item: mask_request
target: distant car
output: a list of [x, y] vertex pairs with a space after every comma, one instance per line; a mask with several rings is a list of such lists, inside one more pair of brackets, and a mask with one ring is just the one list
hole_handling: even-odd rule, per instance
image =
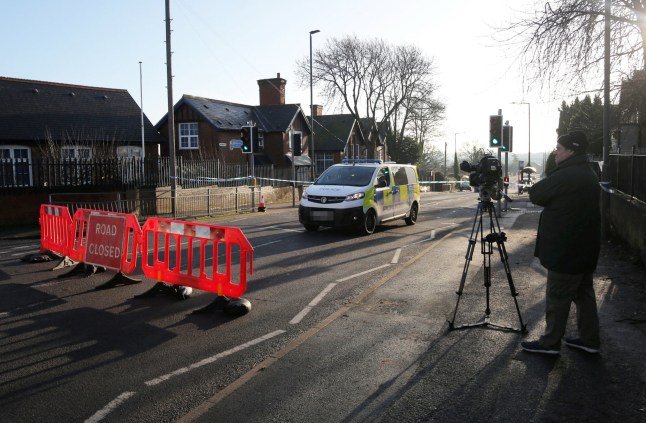
[[535, 168], [530, 166], [522, 168], [519, 174], [519, 178], [517, 186], [518, 186], [518, 193], [520, 196], [524, 192], [528, 193], [530, 189], [534, 182], [534, 178], [532, 174], [537, 172]]
[[524, 179], [520, 179], [517, 184], [518, 188], [518, 194], [520, 195], [524, 193], [528, 193], [530, 188], [533, 184], [533, 180], [531, 178], [528, 178]]
[[458, 186], [458, 188], [460, 191], [467, 190], [471, 191], [472, 190], [472, 186], [471, 188], [469, 181], [461, 181]]

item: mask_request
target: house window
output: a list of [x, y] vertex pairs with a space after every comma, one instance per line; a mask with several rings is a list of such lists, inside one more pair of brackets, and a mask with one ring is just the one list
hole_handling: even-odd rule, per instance
[[6, 187], [15, 186], [30, 186], [33, 184], [31, 172], [31, 157], [29, 148], [20, 146], [2, 146], [0, 149], [0, 186]]
[[294, 149], [294, 138], [296, 138], [300, 140], [301, 144], [301, 152], [305, 149], [305, 145], [303, 145], [303, 139], [302, 132], [300, 131], [294, 131], [292, 136], [290, 137], [289, 138], [289, 148], [293, 153]]
[[350, 159], [360, 159], [361, 157], [361, 146], [358, 144], [352, 143], [354, 144], [349, 144], [347, 147], [347, 152], [346, 157]]
[[117, 157], [122, 158], [142, 158], [142, 148], [138, 146], [118, 146], [117, 149]]
[[91, 151], [89, 147], [77, 146], [65, 146], [61, 148], [61, 155], [62, 159], [90, 159], [92, 155], [91, 156]]
[[198, 123], [179, 123], [179, 149], [199, 149]]
[[320, 153], [316, 152], [316, 175], [318, 175], [329, 167], [334, 164], [334, 157], [333, 153], [326, 153], [328, 152]]
[[136, 175], [143, 174], [144, 170], [143, 163], [141, 162], [142, 156], [142, 148], [138, 146], [118, 146], [116, 150], [117, 152], [117, 158], [122, 159], [121, 166], [121, 177], [123, 182], [131, 182], [136, 181]]

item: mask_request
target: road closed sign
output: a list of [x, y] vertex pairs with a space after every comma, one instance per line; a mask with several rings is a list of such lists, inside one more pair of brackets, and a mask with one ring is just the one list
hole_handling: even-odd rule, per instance
[[113, 269], [120, 270], [122, 261], [125, 233], [126, 221], [124, 216], [90, 214], [88, 222], [86, 255], [85, 260], [86, 263]]

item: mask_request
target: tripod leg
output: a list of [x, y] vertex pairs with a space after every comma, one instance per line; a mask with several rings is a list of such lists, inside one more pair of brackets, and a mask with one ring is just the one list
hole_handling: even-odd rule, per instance
[[482, 242], [483, 246], [484, 262], [483, 270], [484, 274], [484, 284], [486, 296], [486, 305], [484, 321], [488, 321], [491, 312], [490, 305], [490, 298], [491, 276], [491, 252], [492, 247], [491, 242], [485, 241], [483, 238]]
[[482, 206], [479, 204], [473, 224], [468, 244], [467, 251], [465, 255], [465, 262], [458, 291], [455, 292], [458, 296], [452, 318], [449, 322], [449, 328], [450, 330], [454, 329], [454, 324], [459, 304], [465, 285], [469, 267], [477, 241], [478, 233], [481, 229], [482, 223]]
[[506, 249], [504, 242], [506, 238], [504, 233], [501, 233], [501, 236], [499, 236], [497, 241], [497, 245], [501, 260], [503, 264], [507, 278], [508, 283], [510, 290], [512, 298], [513, 297], [521, 328], [521, 332], [526, 333], [527, 331], [526, 324], [524, 324], [519, 306], [517, 299], [518, 293], [516, 290], [508, 261], [508, 257]]
[[516, 291], [508, 260], [508, 256], [504, 242], [506, 241], [506, 234], [500, 231], [499, 223], [497, 217], [495, 217], [495, 225], [499, 232], [495, 235], [495, 239], [500, 257], [502, 263], [505, 271], [511, 294], [514, 300], [515, 306], [520, 324], [520, 332], [527, 333], [526, 325], [523, 321], [519, 305], [517, 300], [518, 292]]

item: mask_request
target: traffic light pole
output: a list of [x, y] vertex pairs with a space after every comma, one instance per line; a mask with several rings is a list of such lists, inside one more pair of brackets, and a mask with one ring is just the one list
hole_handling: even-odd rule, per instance
[[249, 132], [251, 147], [251, 152], [250, 156], [251, 166], [252, 188], [251, 190], [252, 194], [251, 199], [251, 204], [252, 210], [255, 210], [255, 188], [256, 184], [255, 173], [255, 169], [254, 146], [254, 131], [253, 129], [254, 125], [254, 121], [249, 121], [250, 128]]
[[296, 188], [296, 177], [295, 166], [294, 145], [294, 132], [293, 128], [290, 128], [290, 138], [292, 149], [292, 203], [292, 207], [296, 207], [295, 201], [296, 195], [295, 186]]
[[[502, 128], [503, 130], [502, 121], [503, 117], [502, 116], [502, 109], [498, 109], [498, 116], [500, 116], [500, 126], [499, 124], [500, 132], [500, 136], [498, 140], [498, 161], [500, 164], [501, 160], [501, 150], [500, 146], [502, 145]], [[501, 217], [501, 202], [500, 197], [497, 201], [497, 211], [496, 215], [497, 217]]]

